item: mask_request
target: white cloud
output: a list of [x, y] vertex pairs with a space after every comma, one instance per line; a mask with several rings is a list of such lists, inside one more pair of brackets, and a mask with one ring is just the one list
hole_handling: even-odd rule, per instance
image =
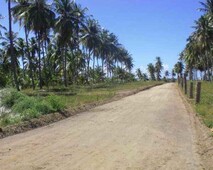
[[163, 68], [164, 71], [168, 70], [168, 72], [170, 68], [168, 64], [163, 64], [163, 65], [164, 70]]

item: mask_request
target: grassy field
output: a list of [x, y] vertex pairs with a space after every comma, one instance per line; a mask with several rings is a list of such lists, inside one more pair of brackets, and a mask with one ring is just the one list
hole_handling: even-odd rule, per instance
[[29, 90], [25, 90], [24, 93], [31, 96], [35, 96], [39, 95], [40, 96], [44, 96], [52, 94], [60, 96], [65, 103], [66, 107], [69, 108], [69, 107], [74, 108], [78, 107], [85, 104], [92, 103], [99, 101], [103, 101], [111, 98], [116, 95], [115, 94], [120, 92], [125, 91], [133, 90], [158, 84], [161, 82], [153, 81], [148, 81], [146, 82], [142, 81], [140, 82], [135, 82], [120, 84], [114, 83], [100, 84], [92, 86], [71, 86], [68, 88], [63, 88], [55, 87], [45, 91], [38, 91], [40, 90], [35, 91]]
[[202, 118], [204, 122], [209, 128], [213, 128], [213, 83], [207, 82], [202, 82], [201, 100], [200, 104], [195, 105], [195, 108], [197, 112]]
[[115, 96], [116, 94], [121, 92], [135, 90], [143, 88], [161, 83], [159, 82], [152, 82], [146, 81], [148, 82], [134, 82], [122, 84], [106, 83], [108, 84], [101, 84], [90, 86], [71, 86], [67, 88], [61, 87], [53, 87], [48, 90], [47, 89], [41, 90], [37, 90], [33, 91], [29, 89], [24, 90], [20, 93], [12, 90], [12, 95], [6, 95], [3, 100], [3, 105], [7, 107], [13, 111], [10, 113], [2, 113], [0, 116], [0, 127], [9, 125], [13, 124], [17, 124], [23, 121], [27, 121], [33, 118], [39, 118], [40, 115], [43, 115], [58, 111], [62, 111], [65, 109], [77, 109], [83, 105], [88, 104], [95, 103], [108, 100]]

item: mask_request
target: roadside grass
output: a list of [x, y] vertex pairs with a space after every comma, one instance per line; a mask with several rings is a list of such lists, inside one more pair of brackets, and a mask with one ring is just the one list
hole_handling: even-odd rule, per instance
[[213, 83], [211, 82], [202, 82], [201, 98], [201, 102], [199, 104], [195, 105], [196, 112], [201, 116], [203, 120], [207, 127], [212, 128], [213, 128]]
[[65, 108], [65, 104], [62, 99], [58, 96], [54, 95], [52, 95], [45, 97], [31, 97], [21, 92], [17, 92], [16, 90], [12, 89], [8, 89], [2, 94], [1, 99], [1, 105], [11, 110], [11, 112], [5, 113], [1, 113], [0, 116], [0, 126], [4, 126], [12, 124], [15, 124], [35, 118], [37, 118], [41, 115], [47, 114], [59, 111], [61, 111]]
[[[201, 100], [199, 104], [195, 104], [196, 86], [196, 82], [193, 82], [193, 88], [194, 94], [193, 92], [194, 99], [189, 99], [190, 102], [199, 116], [201, 117], [205, 125], [210, 128], [213, 128], [213, 83], [211, 82], [202, 81], [201, 90]], [[187, 84], [188, 89], [187, 93], [187, 97], [189, 97], [189, 93], [190, 81], [188, 81]], [[184, 93], [184, 90], [183, 91]]]
[[34, 91], [30, 89], [23, 90], [22, 92], [18, 92], [13, 89], [7, 89], [2, 95], [1, 100], [1, 105], [12, 110], [10, 113], [4, 113], [0, 114], [0, 127], [6, 126], [8, 125], [17, 124], [23, 121], [27, 121], [34, 118], [39, 118], [39, 116], [56, 112], [62, 111], [66, 109], [76, 109], [86, 104], [90, 104], [108, 100], [115, 96], [119, 92], [135, 90], [162, 83], [164, 82], [156, 82], [149, 81], [145, 82], [141, 81], [142, 82], [120, 83], [104, 83], [95, 85], [87, 86], [78, 86], [74, 85], [66, 88], [64, 87], [52, 87], [48, 89], [40, 90], [36, 90]]

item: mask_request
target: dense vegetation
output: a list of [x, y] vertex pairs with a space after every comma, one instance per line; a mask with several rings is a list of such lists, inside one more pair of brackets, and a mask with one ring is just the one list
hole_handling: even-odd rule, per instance
[[[195, 22], [195, 27], [194, 25], [195, 30], [189, 37], [187, 40], [187, 43], [185, 48], [180, 55], [180, 61], [175, 66], [175, 71], [182, 76], [183, 69], [183, 65], [182, 61], [184, 61], [185, 67], [185, 75], [188, 75], [190, 80], [196, 80], [200, 77], [203, 81], [204, 80], [212, 81], [213, 75], [213, 21], [213, 0], [205, 0], [205, 2], [201, 2], [202, 7], [198, 10], [203, 13], [201, 17], [196, 21]], [[200, 73], [200, 75], [197, 74]]]
[[[201, 98], [201, 102], [195, 105], [193, 104], [197, 112], [201, 117], [206, 125], [211, 128], [213, 127], [213, 100], [212, 96], [213, 92], [213, 82], [212, 84], [213, 76], [213, 0], [206, 0], [200, 3], [202, 7], [198, 10], [202, 12], [201, 17], [195, 22], [194, 31], [187, 40], [186, 48], [181, 52], [180, 56], [179, 61], [175, 64], [173, 72], [178, 74], [179, 78], [183, 78], [183, 75], [187, 77], [187, 79], [191, 81], [194, 80], [202, 80]], [[194, 90], [196, 87], [194, 82], [194, 84]]]
[[[11, 85], [15, 85], [18, 90], [30, 87], [34, 89], [38, 86], [40, 88], [58, 85], [62, 85], [67, 86], [71, 84], [86, 84], [102, 82], [108, 78], [132, 79], [131, 69], [133, 68], [133, 60], [130, 54], [118, 40], [117, 36], [112, 33], [108, 30], [102, 28], [96, 20], [87, 14], [87, 8], [83, 8], [78, 4], [70, 0], [53, 0], [49, 5], [46, 0], [15, 0], [11, 2], [8, 1], [9, 17], [9, 31], [4, 26], [0, 26], [1, 31], [0, 46], [0, 68], [1, 86]], [[25, 37], [21, 37], [16, 33], [12, 31], [12, 22], [19, 23], [25, 32]], [[0, 19], [4, 19], [2, 16]]]

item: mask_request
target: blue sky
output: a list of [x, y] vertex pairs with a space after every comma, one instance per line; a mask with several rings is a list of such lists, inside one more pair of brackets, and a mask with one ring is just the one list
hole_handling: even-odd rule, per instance
[[[166, 68], [171, 70], [176, 62], [177, 62], [179, 53], [185, 48], [186, 40], [193, 30], [194, 20], [198, 19], [201, 14], [197, 9], [200, 7], [199, 0], [76, 0], [76, 2], [89, 9], [88, 13], [94, 16], [94, 18], [98, 20], [101, 26], [108, 29], [119, 37], [120, 42], [130, 51], [134, 59], [135, 68], [141, 68], [145, 72], [148, 63], [155, 62], [156, 56], [160, 56]], [[1, 0], [0, 8], [0, 12], [2, 15], [7, 17], [7, 5]], [[17, 26], [14, 26], [14, 30], [22, 32]], [[7, 25], [7, 18], [3, 21], [3, 25]]]

